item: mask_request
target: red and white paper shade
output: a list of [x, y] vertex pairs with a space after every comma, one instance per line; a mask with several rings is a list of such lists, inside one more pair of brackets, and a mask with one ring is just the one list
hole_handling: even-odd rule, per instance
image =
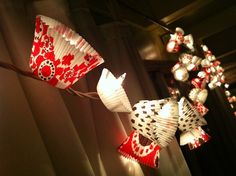
[[202, 103], [198, 102], [195, 102], [193, 105], [198, 111], [201, 115], [202, 116], [204, 116], [209, 110], [209, 109], [205, 107]]
[[160, 148], [155, 142], [151, 141], [140, 134], [137, 131], [133, 131], [125, 141], [119, 146], [118, 151], [124, 156], [129, 159], [134, 160], [151, 167], [158, 167], [159, 155]]
[[179, 60], [182, 65], [185, 66], [188, 71], [196, 70], [197, 68], [201, 63], [201, 61], [202, 59], [196, 56], [194, 56], [190, 54], [186, 53], [182, 53], [179, 57]]
[[184, 97], [182, 97], [179, 102], [179, 114], [178, 127], [181, 131], [185, 132], [186, 131], [191, 131], [191, 130], [196, 128], [199, 126], [207, 125], [207, 124], [206, 120], [205, 120], [194, 106]]
[[47, 82], [53, 86], [63, 89], [68, 88], [82, 77], [88, 72], [97, 66], [104, 62], [100, 55], [95, 51], [93, 47], [82, 37], [71, 29], [59, 22], [51, 18], [41, 15], [37, 15], [36, 20], [34, 38], [32, 50], [29, 63], [31, 69], [33, 73], [41, 79]]
[[184, 36], [184, 32], [182, 28], [177, 27], [174, 34], [170, 34], [170, 39], [167, 44], [166, 49], [167, 51], [171, 53], [175, 53], [179, 51], [180, 49], [180, 45], [183, 44], [189, 49], [194, 52], [193, 41], [194, 43], [193, 38], [191, 34]]
[[195, 149], [199, 147], [203, 144], [207, 142], [210, 138], [210, 137], [201, 127], [197, 127], [197, 128], [190, 130], [192, 131], [185, 132], [180, 135], [180, 145], [182, 146], [188, 144], [188, 145], [190, 149], [190, 150]]

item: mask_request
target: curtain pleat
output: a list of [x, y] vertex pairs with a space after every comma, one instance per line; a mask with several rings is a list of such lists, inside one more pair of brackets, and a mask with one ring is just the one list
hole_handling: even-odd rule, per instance
[[[61, 96], [58, 90], [42, 82], [28, 79], [29, 78], [20, 78], [21, 84], [28, 102], [30, 105], [32, 113], [37, 124], [50, 158], [55, 170], [56, 175], [95, 175], [92, 169], [79, 137], [73, 124], [69, 113]], [[33, 31], [27, 18], [21, 10], [17, 8], [19, 5], [18, 3], [7, 5], [10, 7], [4, 7], [5, 3], [2, 3], [1, 16], [1, 26], [6, 44], [9, 50], [10, 55], [14, 63], [21, 68], [28, 70], [28, 62], [33, 38], [32, 37]]]

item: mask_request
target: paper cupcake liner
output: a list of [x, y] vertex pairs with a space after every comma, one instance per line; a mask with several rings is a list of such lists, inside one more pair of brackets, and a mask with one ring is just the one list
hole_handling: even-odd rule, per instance
[[142, 100], [137, 103], [133, 106], [133, 111], [131, 114], [131, 120], [133, 129], [137, 130], [139, 133], [153, 141], [155, 141], [158, 145], [163, 146], [165, 146], [169, 144], [177, 129], [178, 123], [178, 106], [177, 101], [171, 98], [165, 98], [167, 99], [157, 100]]
[[118, 83], [116, 82], [118, 81], [109, 70], [105, 69], [103, 69], [101, 76], [97, 85], [97, 91], [100, 98], [103, 103], [106, 107], [108, 109], [113, 112], [131, 112], [132, 110], [132, 108], [126, 93], [122, 86]]
[[29, 63], [31, 69], [33, 73], [41, 79], [47, 82], [53, 86], [64, 89], [69, 87], [72, 85], [85, 75], [91, 70], [99, 65], [104, 62], [100, 55], [93, 49], [89, 43], [78, 34], [71, 29], [59, 22], [46, 16], [38, 15], [36, 19], [35, 31], [33, 45]]
[[189, 98], [194, 102], [198, 102], [204, 104], [207, 98], [208, 94], [208, 93], [207, 89], [194, 88], [190, 91], [189, 96]]
[[196, 127], [206, 125], [207, 123], [206, 121], [192, 104], [184, 97], [182, 97], [179, 102], [179, 115], [178, 128], [182, 131], [189, 131], [196, 128]]
[[193, 104], [195, 105], [194, 106], [198, 111], [201, 115], [202, 116], [203, 116], [210, 110], [207, 108], [202, 104], [198, 102]]
[[127, 139], [119, 146], [118, 151], [125, 157], [138, 162], [142, 164], [146, 165], [150, 167], [158, 167], [159, 155], [160, 148], [158, 145], [139, 134], [138, 132], [134, 131], [133, 131]]
[[210, 138], [210, 136], [200, 127], [198, 127], [190, 131], [182, 133], [180, 136], [180, 145], [182, 146], [188, 144], [188, 145], [190, 149], [190, 150], [200, 147], [202, 144], [207, 142]]

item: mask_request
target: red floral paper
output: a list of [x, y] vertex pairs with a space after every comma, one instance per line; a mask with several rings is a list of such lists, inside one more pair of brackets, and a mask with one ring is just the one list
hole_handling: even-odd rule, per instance
[[[96, 52], [92, 54], [91, 53], [81, 52], [80, 51], [82, 47], [87, 47], [86, 42], [82, 37], [77, 34], [73, 31], [62, 24], [58, 22], [54, 21], [57, 25], [51, 26], [52, 30], [48, 28], [51, 27], [42, 20], [43, 16], [37, 16], [36, 20], [35, 29], [35, 33], [32, 50], [29, 63], [31, 69], [33, 73], [41, 79], [47, 82], [53, 86], [60, 88], [67, 88], [73, 84], [82, 77], [88, 72], [103, 62], [103, 59]], [[62, 46], [55, 44], [57, 40], [65, 38], [65, 40], [74, 37], [75, 35], [79, 36], [78, 39], [74, 45], [66, 41], [67, 46]], [[66, 51], [65, 54], [63, 53], [64, 49]], [[45, 17], [48, 19], [53, 20], [47, 17]], [[59, 54], [55, 51], [60, 52]]]

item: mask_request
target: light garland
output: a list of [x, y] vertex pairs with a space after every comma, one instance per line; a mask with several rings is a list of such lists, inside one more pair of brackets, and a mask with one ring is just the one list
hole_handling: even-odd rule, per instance
[[104, 62], [100, 55], [93, 49], [89, 43], [78, 34], [69, 28], [57, 21], [46, 16], [38, 15], [36, 18], [34, 40], [31, 54], [29, 64], [33, 74], [55, 87], [63, 89], [67, 88], [71, 86], [88, 72], [97, 66]]
[[[190, 90], [190, 91], [188, 96], [196, 110], [203, 116], [209, 111], [203, 104], [204, 104], [207, 98], [208, 92], [207, 94], [206, 84], [211, 90], [223, 84], [226, 89], [228, 88], [230, 84], [225, 83], [224, 69], [219, 65], [221, 64], [211, 52], [206, 45], [201, 45], [202, 50], [205, 58], [203, 59], [197, 56], [191, 54], [194, 50], [192, 47], [187, 47], [184, 45], [183, 38], [184, 33], [183, 29], [177, 27], [174, 34], [170, 34], [170, 38], [167, 44], [167, 52], [174, 53], [179, 52], [182, 44], [186, 47], [185, 48], [188, 48], [190, 53], [183, 53], [179, 55], [179, 60], [173, 67], [171, 71], [173, 73], [174, 77], [177, 81], [186, 82], [189, 77], [189, 71], [194, 71], [199, 70], [196, 77], [191, 80], [191, 84], [195, 87]], [[193, 143], [194, 140], [195, 142], [194, 135], [189, 132], [182, 135], [181, 134], [180, 145], [184, 145], [188, 143], [190, 149], [196, 148], [196, 147], [200, 146], [199, 140], [197, 143]], [[230, 97], [230, 93], [227, 89], [225, 93], [230, 103], [231, 108], [234, 108], [233, 102], [235, 101], [235, 96]], [[205, 137], [203, 141], [205, 142], [209, 140], [210, 136], [203, 131], [198, 128]], [[175, 41], [175, 46], [171, 50], [169, 46], [173, 46], [173, 41]], [[191, 142], [182, 142], [190, 140]], [[191, 46], [194, 44], [191, 41]]]
[[[99, 96], [105, 107], [112, 112], [125, 112], [130, 114], [132, 127], [134, 130], [123, 143], [119, 146], [118, 151], [124, 156], [152, 167], [159, 167], [160, 150], [168, 145], [174, 137], [177, 129], [181, 130], [180, 141], [180, 145], [184, 145], [188, 144], [191, 149], [197, 148], [203, 143], [209, 140], [210, 136], [203, 131], [202, 126], [208, 124], [203, 117], [209, 110], [203, 105], [206, 100], [208, 92], [205, 88], [206, 84], [211, 89], [221, 85], [224, 81], [223, 69], [212, 53], [208, 49], [204, 44], [202, 47], [205, 57], [204, 59], [187, 53], [182, 53], [177, 64], [171, 70], [176, 80], [184, 82], [188, 80], [189, 76], [188, 72], [197, 70], [201, 67], [198, 77], [191, 80], [192, 85], [195, 87], [189, 92], [189, 97], [192, 101], [192, 104], [183, 96], [178, 103], [177, 98], [180, 93], [176, 90], [170, 89], [172, 97], [159, 100], [141, 100], [137, 103], [132, 108], [127, 95], [121, 84], [125, 78], [124, 74], [117, 78], [107, 69], [103, 69], [102, 73], [97, 85], [97, 92], [82, 93], [70, 87], [88, 72], [104, 62], [102, 58], [90, 44], [78, 34], [69, 28], [57, 21], [48, 17], [37, 15], [36, 20], [35, 32], [32, 50], [29, 63], [32, 72], [23, 71], [13, 65], [0, 62], [0, 66], [4, 68], [10, 69], [25, 76], [44, 81], [55, 87], [66, 90], [72, 94], [82, 97], [86, 97], [97, 100]], [[193, 38], [191, 34], [184, 36], [184, 31], [180, 28], [176, 28], [175, 33], [171, 35], [170, 39], [166, 47], [167, 51], [172, 53], [176, 53], [180, 51], [182, 45], [187, 48], [192, 52], [194, 51]], [[235, 102], [235, 96], [230, 98], [230, 93], [226, 91], [229, 102]], [[226, 89], [229, 86], [225, 84]]]

